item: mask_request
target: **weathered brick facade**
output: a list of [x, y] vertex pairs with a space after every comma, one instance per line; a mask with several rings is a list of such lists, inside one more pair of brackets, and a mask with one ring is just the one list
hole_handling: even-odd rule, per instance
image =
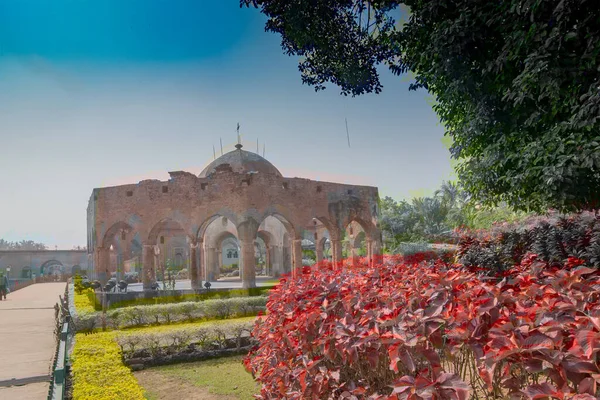
[[[148, 287], [155, 278], [156, 250], [160, 236], [164, 234], [178, 234], [187, 237], [190, 259], [190, 275], [193, 287], [199, 287], [202, 280], [214, 278], [214, 271], [218, 270], [220, 242], [232, 234], [238, 239], [241, 249], [242, 266], [241, 273], [244, 287], [255, 286], [254, 242], [258, 235], [268, 245], [271, 264], [279, 264], [278, 273], [285, 272], [283, 257], [286, 249], [292, 260], [292, 271], [301, 266], [302, 258], [301, 243], [303, 230], [313, 230], [317, 235], [317, 242], [322, 244], [324, 228], [329, 232], [334, 263], [341, 260], [342, 246], [340, 241], [342, 234], [352, 222], [359, 224], [364, 234], [369, 259], [380, 253], [381, 235], [377, 225], [378, 207], [378, 191], [376, 187], [361, 186], [322, 182], [299, 178], [286, 178], [268, 161], [256, 154], [245, 151], [239, 145], [237, 149], [224, 155], [213, 162], [198, 176], [184, 171], [171, 172], [169, 181], [147, 180], [135, 184], [94, 189], [88, 204], [88, 249], [92, 253], [96, 277], [104, 281], [113, 270], [110, 260], [110, 246], [118, 242], [124, 243], [120, 248], [125, 250], [134, 235], [142, 241], [143, 284]], [[274, 221], [275, 217], [286, 230], [276, 229]], [[317, 245], [317, 257], [322, 259], [322, 253]], [[276, 253], [272, 250], [277, 247], [281, 248]]]

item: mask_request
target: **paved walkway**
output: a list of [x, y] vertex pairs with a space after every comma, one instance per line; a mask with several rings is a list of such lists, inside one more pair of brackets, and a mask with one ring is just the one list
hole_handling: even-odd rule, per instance
[[[222, 278], [217, 281], [211, 281], [211, 289], [235, 289], [242, 288], [242, 283], [241, 279], [234, 277], [229, 277], [225, 278]], [[270, 286], [279, 278], [268, 277], [256, 277], [256, 287]], [[191, 281], [189, 280], [176, 280], [175, 290], [191, 290]], [[127, 288], [128, 291], [143, 291], [143, 283], [130, 283]], [[162, 281], [159, 281], [160, 288], [163, 284]], [[200, 282], [203, 286], [204, 281]]]
[[[56, 349], [56, 342], [54, 336], [54, 306], [59, 300], [59, 295], [64, 295], [65, 283], [47, 283], [35, 284], [8, 294], [6, 301], [0, 301], [0, 359], [0, 382], [10, 380], [37, 377], [49, 375], [53, 356]], [[46, 398], [49, 386], [46, 382], [28, 384], [24, 386], [0, 387], [0, 399], [7, 400], [41, 400]]]

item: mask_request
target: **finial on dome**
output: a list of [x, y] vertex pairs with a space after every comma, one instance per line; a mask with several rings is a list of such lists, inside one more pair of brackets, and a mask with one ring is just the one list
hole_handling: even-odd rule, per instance
[[242, 144], [239, 143], [235, 145], [235, 148], [239, 150], [243, 147]]

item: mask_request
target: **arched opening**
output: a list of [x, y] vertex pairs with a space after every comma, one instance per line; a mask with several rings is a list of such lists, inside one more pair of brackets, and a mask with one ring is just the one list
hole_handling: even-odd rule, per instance
[[222, 257], [220, 271], [220, 275], [225, 278], [240, 277], [240, 257], [241, 253], [239, 243], [236, 237], [232, 234], [231, 234], [223, 240], [221, 244], [221, 255]]
[[65, 272], [65, 268], [62, 263], [56, 260], [49, 260], [42, 264], [40, 268], [40, 272], [41, 276], [58, 276], [56, 277], [62, 276]]
[[[112, 225], [106, 232], [102, 241], [101, 251], [109, 253], [103, 257], [103, 261], [107, 264], [95, 267], [98, 278], [102, 281], [112, 278], [118, 280], [126, 280], [131, 283], [140, 281], [142, 265], [142, 240], [140, 235], [132, 225], [126, 222], [120, 221]], [[133, 217], [129, 220], [136, 221]]]
[[278, 213], [274, 212], [264, 217], [259, 226], [256, 243], [257, 253], [257, 274], [270, 277], [278, 277], [292, 272], [293, 256], [292, 242], [297, 234], [294, 226], [287, 218]]
[[361, 257], [368, 257], [367, 240], [368, 235], [367, 230], [363, 224], [358, 220], [354, 219], [349, 222], [343, 232], [342, 244], [343, 252], [343, 258], [350, 258], [355, 266], [359, 263]]
[[204, 245], [204, 263], [203, 267], [205, 279], [211, 283], [220, 279], [226, 281], [239, 281], [242, 275], [241, 266], [242, 259], [240, 249], [237, 229], [235, 224], [229, 217], [218, 215], [211, 218], [209, 223], [205, 227], [201, 238]]
[[304, 263], [309, 264], [319, 263], [323, 261], [332, 261], [333, 255], [331, 247], [331, 230], [333, 226], [327, 218], [323, 217], [313, 217], [305, 226], [303, 236], [304, 238], [302, 247]]
[[165, 286], [168, 282], [172, 283], [179, 278], [188, 279], [189, 238], [184, 229], [180, 223], [171, 219], [165, 218], [156, 223], [150, 231], [147, 242], [148, 245], [154, 245], [153, 271], [148, 271], [154, 276], [156, 281]]
[[31, 279], [32, 277], [32, 268], [29, 266], [25, 266], [21, 269], [20, 278], [23, 279]]

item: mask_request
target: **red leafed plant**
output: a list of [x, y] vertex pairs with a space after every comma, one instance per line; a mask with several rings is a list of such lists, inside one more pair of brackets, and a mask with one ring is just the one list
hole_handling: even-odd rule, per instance
[[260, 399], [457, 399], [597, 399], [600, 395], [600, 276], [597, 269], [588, 268], [573, 260], [562, 269], [548, 267], [531, 254], [499, 280], [439, 260], [432, 262], [387, 258], [373, 268], [365, 264], [337, 267], [327, 263], [305, 268], [297, 278], [286, 278], [272, 291], [267, 306], [268, 314], [257, 322], [253, 334], [260, 344], [244, 359], [246, 367], [262, 385]]

